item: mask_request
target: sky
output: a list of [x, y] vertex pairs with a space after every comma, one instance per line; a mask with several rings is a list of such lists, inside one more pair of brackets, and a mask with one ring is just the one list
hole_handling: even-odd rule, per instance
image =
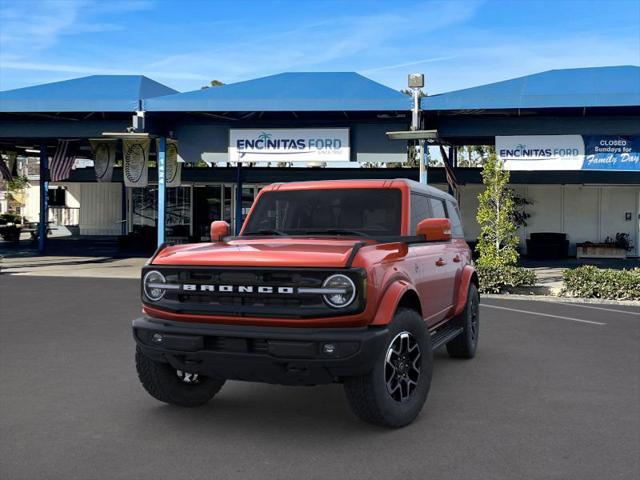
[[142, 74], [181, 91], [195, 90], [215, 79], [230, 83], [287, 71], [355, 71], [398, 90], [406, 86], [406, 74], [417, 71], [426, 74], [426, 93], [433, 94], [484, 84], [552, 69], [615, 65], [640, 65], [640, 0], [577, 1], [477, 0], [462, 1], [344, 0], [311, 1], [187, 0], [0, 0], [0, 91], [94, 74]]

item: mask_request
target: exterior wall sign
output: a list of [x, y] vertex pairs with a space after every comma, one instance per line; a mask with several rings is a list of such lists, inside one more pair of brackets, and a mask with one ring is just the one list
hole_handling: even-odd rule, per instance
[[230, 162], [263, 162], [267, 161], [288, 162], [302, 162], [317, 161], [326, 162], [350, 160], [349, 128], [320, 128], [318, 129], [230, 129], [230, 135], [228, 153]]
[[640, 136], [585, 136], [585, 157], [582, 170], [609, 170], [640, 171]]
[[503, 162], [506, 170], [605, 170], [640, 171], [640, 136], [591, 136], [569, 135], [542, 135], [538, 136], [496, 136], [496, 153]]
[[496, 136], [496, 154], [504, 163], [505, 170], [581, 170], [584, 157], [584, 142], [581, 135], [540, 135], [536, 136]]

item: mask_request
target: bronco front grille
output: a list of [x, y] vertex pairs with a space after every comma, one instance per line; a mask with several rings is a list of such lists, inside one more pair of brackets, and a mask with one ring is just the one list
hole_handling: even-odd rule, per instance
[[[177, 313], [210, 315], [297, 318], [306, 318], [354, 314], [364, 309], [365, 294], [364, 271], [360, 269], [272, 269], [201, 267], [171, 267], [149, 266], [143, 270], [142, 279], [147, 271], [156, 270], [163, 274], [167, 283], [177, 287], [168, 289], [161, 300], [153, 302], [142, 295], [144, 304]], [[321, 293], [298, 293], [299, 288], [321, 288], [325, 279], [336, 272], [350, 276], [356, 286], [357, 291], [356, 298], [352, 304], [342, 309], [335, 309], [326, 304]], [[193, 290], [185, 290], [185, 284]]]

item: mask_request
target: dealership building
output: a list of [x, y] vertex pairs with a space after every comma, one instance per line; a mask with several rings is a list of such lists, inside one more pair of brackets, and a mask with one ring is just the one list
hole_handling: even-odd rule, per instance
[[[412, 98], [357, 73], [286, 73], [182, 94], [143, 76], [94, 76], [0, 92], [0, 152], [40, 158], [41, 166], [58, 155], [61, 140], [68, 140], [78, 157], [94, 159], [94, 167], [78, 163], [67, 179], [46, 184], [49, 194], [39, 195], [48, 177], [33, 170], [23, 215], [37, 221], [43, 202], [51, 220], [77, 235], [116, 238], [124, 244], [153, 247], [159, 238], [179, 242], [207, 240], [211, 220], [226, 219], [236, 231], [261, 187], [274, 182], [351, 178], [419, 178], [418, 168], [402, 167], [407, 158], [407, 141], [390, 139], [386, 132], [410, 131]], [[422, 98], [419, 129], [435, 145], [440, 145], [450, 167], [448, 184], [445, 167], [428, 167], [427, 182], [457, 196], [468, 241], [474, 241], [480, 231], [475, 219], [477, 196], [482, 190], [480, 168], [458, 166], [461, 147], [469, 145], [492, 145], [511, 171], [511, 184], [522, 203], [527, 222], [519, 230], [523, 254], [531, 234], [546, 232], [564, 233], [569, 241], [569, 255], [576, 255], [576, 244], [601, 242], [620, 233], [627, 234], [632, 246], [629, 257], [640, 254], [640, 66], [622, 66], [551, 71], [491, 84]]]

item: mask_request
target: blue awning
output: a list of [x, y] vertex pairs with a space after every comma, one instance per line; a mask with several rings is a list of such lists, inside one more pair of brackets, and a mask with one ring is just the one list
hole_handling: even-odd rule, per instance
[[37, 112], [131, 112], [139, 109], [140, 100], [157, 96], [178, 93], [173, 89], [141, 75], [94, 75], [85, 77], [5, 91], [0, 92], [0, 112], [22, 113]]
[[513, 79], [466, 89], [426, 97], [422, 99], [422, 109], [428, 111], [453, 110], [530, 109], [640, 106], [640, 66], [613, 66], [601, 67], [553, 70]]
[[411, 98], [398, 91], [373, 81], [354, 72], [305, 72], [303, 73], [284, 73], [227, 85], [149, 99], [144, 102], [145, 110], [152, 112], [204, 112], [303, 111], [406, 111], [411, 109]]

